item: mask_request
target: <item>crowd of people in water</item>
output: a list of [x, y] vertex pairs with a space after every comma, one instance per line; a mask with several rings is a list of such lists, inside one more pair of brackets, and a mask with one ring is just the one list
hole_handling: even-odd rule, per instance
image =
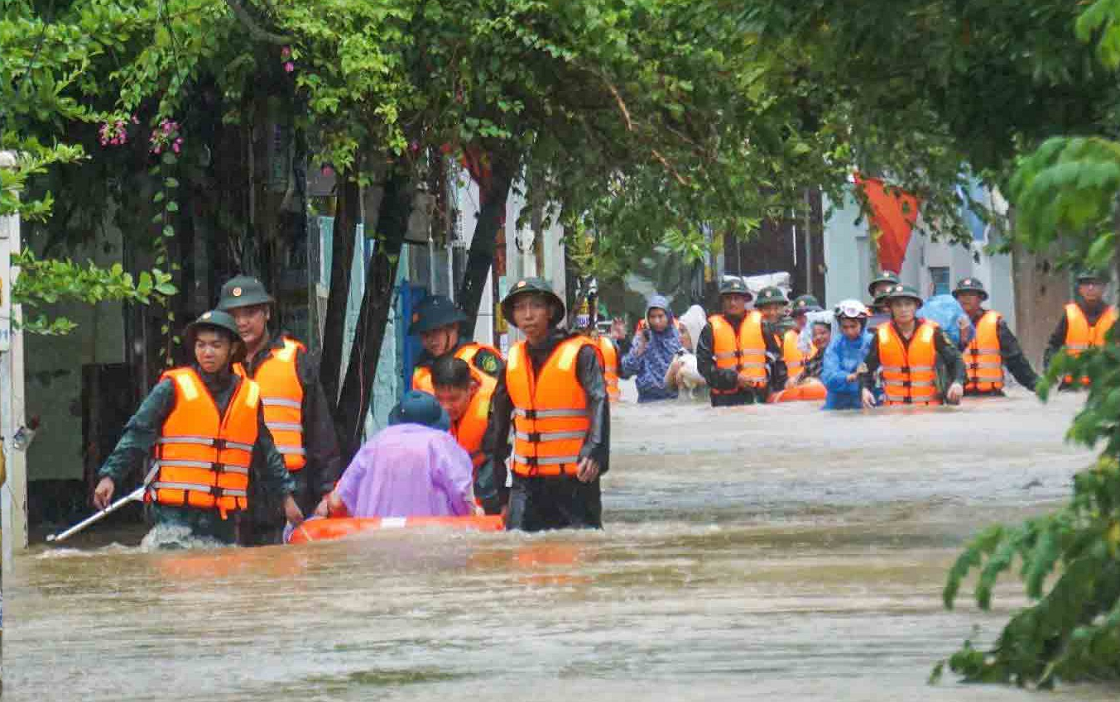
[[[706, 392], [713, 407], [800, 400], [821, 402], [829, 410], [956, 404], [965, 396], [1002, 396], [1010, 376], [1030, 391], [1039, 379], [1002, 315], [983, 306], [989, 297], [980, 279], [964, 278], [950, 294], [926, 299], [885, 270], [869, 286], [870, 303], [845, 299], [826, 311], [811, 294], [790, 299], [780, 287], [767, 286], [754, 293], [740, 276], [720, 280], [718, 312], [708, 315], [695, 305], [678, 319], [665, 296], [653, 295], [632, 334], [620, 318], [601, 329], [584, 309], [569, 320], [565, 304], [545, 279], [529, 278], [515, 282], [501, 303], [501, 315], [524, 337], [504, 354], [490, 345], [468, 341], [459, 334], [466, 317], [447, 297], [429, 296], [417, 308], [408, 328], [424, 347], [408, 391], [389, 417], [390, 426], [371, 437], [344, 470], [315, 359], [297, 339], [269, 331], [273, 300], [259, 280], [240, 275], [223, 286], [220, 303], [188, 326], [185, 336], [196, 362], [166, 372], [129, 422], [114, 452], [102, 467], [93, 503], [104, 509], [128, 477], [142, 472], [148, 514], [155, 523], [182, 526], [194, 536], [228, 544], [275, 545], [308, 515], [317, 518], [500, 517], [506, 529], [530, 531], [602, 527], [600, 477], [610, 469], [610, 404], [621, 401], [620, 379], [634, 378], [639, 403], [662, 402]], [[1051, 337], [1045, 363], [1061, 351], [1074, 355], [1103, 344], [1118, 312], [1103, 300], [1107, 277], [1092, 270], [1077, 276], [1077, 293]], [[1066, 376], [1062, 387], [1081, 388], [1088, 380]]]

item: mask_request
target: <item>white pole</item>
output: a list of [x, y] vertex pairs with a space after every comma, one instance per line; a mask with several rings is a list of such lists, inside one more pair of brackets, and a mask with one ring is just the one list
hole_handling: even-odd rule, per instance
[[[6, 480], [0, 488], [0, 507], [2, 511], [3, 537], [3, 565], [5, 572], [11, 568], [13, 550], [24, 550], [28, 545], [27, 523], [27, 489], [26, 456], [24, 452], [15, 448], [14, 436], [24, 423], [24, 367], [22, 331], [17, 328], [21, 319], [20, 306], [11, 304], [11, 290], [19, 269], [10, 266], [11, 253], [20, 249], [20, 229], [18, 215], [0, 217], [0, 279], [4, 283], [0, 292], [0, 432], [3, 436], [3, 448], [6, 460]], [[16, 163], [15, 155], [9, 152], [0, 152], [0, 168], [13, 168]]]

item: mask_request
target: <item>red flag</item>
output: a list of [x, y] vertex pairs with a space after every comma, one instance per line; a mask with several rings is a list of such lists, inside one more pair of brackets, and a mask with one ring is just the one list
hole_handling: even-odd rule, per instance
[[875, 238], [878, 256], [879, 268], [896, 272], [900, 272], [913, 227], [919, 213], [920, 201], [914, 196], [895, 188], [888, 189], [880, 179], [862, 177], [856, 172], [855, 179], [857, 186], [862, 187], [872, 209], [872, 224], [879, 234]]

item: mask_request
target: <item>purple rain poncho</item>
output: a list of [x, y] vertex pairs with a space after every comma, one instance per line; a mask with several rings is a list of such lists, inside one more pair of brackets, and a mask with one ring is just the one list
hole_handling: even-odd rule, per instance
[[337, 487], [338, 494], [352, 517], [461, 516], [471, 514], [473, 467], [469, 456], [449, 433], [417, 424], [400, 424], [383, 430], [361, 448], [345, 471]]

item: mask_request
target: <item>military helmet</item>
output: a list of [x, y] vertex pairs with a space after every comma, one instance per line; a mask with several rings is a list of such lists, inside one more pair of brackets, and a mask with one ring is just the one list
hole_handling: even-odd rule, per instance
[[893, 285], [897, 285], [901, 282], [896, 273], [886, 270], [882, 270], [870, 283], [868, 287], [868, 294], [874, 297], [875, 295], [874, 291], [876, 286], [882, 283], [889, 283]]
[[901, 299], [913, 299], [920, 306], [924, 301], [920, 294], [911, 286], [901, 284], [897, 284], [888, 289], [881, 298], [888, 302], [892, 300]]
[[1109, 282], [1109, 275], [1106, 270], [1100, 269], [1085, 268], [1078, 271], [1076, 278], [1078, 284], [1089, 281], [1095, 281], [1105, 283]]
[[769, 286], [760, 290], [759, 294], [755, 301], [756, 308], [770, 304], [787, 304], [788, 301], [784, 293], [780, 288], [773, 286]]
[[796, 316], [810, 312], [822, 311], [822, 307], [814, 296], [808, 294], [804, 294], [794, 299], [791, 305], [791, 314]]
[[754, 298], [745, 282], [740, 276], [733, 276], [727, 275], [721, 279], [719, 287], [719, 295], [733, 294], [742, 295], [746, 297], [748, 301]]
[[442, 295], [430, 295], [417, 304], [411, 318], [408, 333], [414, 335], [438, 329], [465, 321], [467, 317], [450, 299]]
[[989, 296], [981, 281], [974, 277], [967, 277], [959, 281], [956, 287], [952, 292], [952, 296], [956, 297], [961, 293], [976, 293], [980, 295], [982, 300], [987, 300]]
[[[220, 329], [230, 332], [233, 342], [241, 342], [241, 337], [236, 322], [229, 313], [219, 310], [211, 310], [204, 313], [186, 327], [184, 336], [187, 348], [193, 348], [198, 332], [204, 329]], [[244, 344], [239, 344], [238, 349], [230, 360], [235, 363], [243, 359], [245, 352]]]
[[272, 304], [274, 299], [267, 291], [259, 279], [245, 275], [238, 275], [226, 282], [222, 287], [219, 301], [216, 310], [227, 311], [237, 308], [265, 304]]
[[504, 317], [509, 324], [516, 326], [513, 319], [512, 304], [515, 298], [520, 295], [530, 293], [542, 294], [554, 304], [554, 310], [550, 320], [550, 326], [556, 326], [564, 319], [566, 312], [564, 301], [554, 292], [549, 282], [541, 277], [528, 277], [517, 281], [510, 289], [501, 303], [501, 310]]

